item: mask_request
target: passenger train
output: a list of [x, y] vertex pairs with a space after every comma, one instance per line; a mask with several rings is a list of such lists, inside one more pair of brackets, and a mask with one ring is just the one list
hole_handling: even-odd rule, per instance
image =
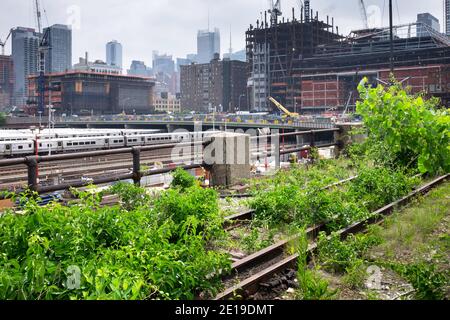
[[37, 139], [33, 138], [11, 141], [0, 141], [0, 157], [14, 157], [32, 155], [37, 153], [43, 155], [48, 154], [51, 150], [51, 153], [63, 153], [78, 152], [109, 149], [138, 146], [156, 145], [187, 142], [194, 141], [203, 140], [218, 132], [210, 131], [212, 132], [180, 133], [150, 134], [118, 135], [113, 134], [108, 135], [85, 137], [75, 137], [49, 138]]

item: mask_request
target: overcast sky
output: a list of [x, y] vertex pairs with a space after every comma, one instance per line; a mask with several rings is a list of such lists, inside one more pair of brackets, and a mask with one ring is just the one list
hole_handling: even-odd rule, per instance
[[[73, 62], [78, 61], [78, 57], [83, 56], [85, 51], [89, 52], [90, 60], [99, 59], [105, 60], [105, 46], [108, 41], [115, 39], [122, 43], [124, 50], [124, 67], [128, 68], [132, 60], [142, 60], [151, 65], [152, 50], [158, 50], [162, 53], [172, 54], [176, 57], [184, 57], [189, 53], [196, 53], [196, 34], [198, 29], [208, 29], [208, 15], [211, 29], [217, 26], [221, 32], [221, 53], [228, 52], [230, 40], [230, 26], [232, 34], [232, 41], [234, 52], [245, 47], [245, 32], [251, 23], [255, 25], [262, 12], [268, 8], [269, 0], [41, 0], [44, 27], [55, 23], [71, 24], [73, 29]], [[357, 29], [363, 26], [358, 0], [312, 0], [311, 5], [314, 10], [318, 10], [321, 18], [325, 20], [327, 15], [334, 16], [335, 22], [340, 28], [340, 32], [347, 34], [353, 29]], [[0, 0], [0, 38], [4, 39], [10, 28], [19, 26], [30, 27], [37, 27], [34, 11], [34, 0]], [[414, 22], [418, 12], [430, 12], [440, 20], [442, 29], [443, 0], [394, 0], [395, 24]], [[387, 0], [365, 0], [371, 26], [387, 25], [388, 20]], [[282, 0], [282, 9], [286, 18], [291, 18], [291, 7], [295, 7], [298, 15], [299, 0]], [[6, 47], [7, 55], [11, 49], [10, 40]]]

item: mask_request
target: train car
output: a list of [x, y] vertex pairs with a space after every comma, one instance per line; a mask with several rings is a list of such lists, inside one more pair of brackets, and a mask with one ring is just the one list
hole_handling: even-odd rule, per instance
[[4, 141], [0, 142], [0, 156], [6, 157], [21, 156], [33, 154], [34, 150], [34, 141], [32, 140], [23, 140], [19, 141]]
[[146, 144], [146, 140], [145, 136], [141, 135], [133, 135], [131, 136], [124, 136], [125, 144], [125, 146], [129, 147], [138, 146], [142, 146]]
[[106, 148], [120, 148], [125, 146], [125, 137], [123, 136], [116, 136], [114, 137], [106, 137], [105, 140], [105, 144]]
[[62, 142], [57, 140], [58, 139], [43, 139], [41, 140], [37, 139], [37, 143], [38, 153], [41, 154], [47, 154], [51, 152], [55, 153], [62, 152], [63, 152], [63, 147]]
[[103, 137], [88, 137], [78, 138], [58, 139], [57, 142], [62, 144], [62, 152], [76, 152], [91, 151], [101, 149], [109, 148], [109, 137]]

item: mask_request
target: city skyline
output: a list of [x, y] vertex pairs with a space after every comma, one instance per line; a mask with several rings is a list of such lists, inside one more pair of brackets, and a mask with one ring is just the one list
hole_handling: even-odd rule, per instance
[[[57, 2], [42, 1], [44, 27], [55, 24], [73, 24], [73, 42], [72, 63], [76, 63], [87, 51], [93, 59], [106, 60], [104, 45], [112, 39], [117, 39], [123, 46], [123, 69], [127, 69], [133, 60], [140, 60], [151, 66], [153, 49], [177, 57], [186, 57], [187, 54], [196, 52], [196, 38], [198, 30], [219, 27], [224, 43], [229, 43], [230, 24], [234, 51], [242, 50], [245, 45], [245, 32], [250, 24], [254, 25], [267, 5], [267, 0], [249, 0], [244, 3], [233, 0], [224, 1], [190, 0], [181, 2], [173, 0], [147, 1], [137, 0], [126, 2], [114, 0], [108, 2], [108, 7], [103, 3], [93, 3], [86, 0], [62, 0]], [[320, 12], [322, 17], [328, 15], [335, 17], [335, 24], [339, 26], [341, 33], [346, 34], [352, 29], [362, 28], [362, 21], [356, 0], [337, 4], [330, 0], [312, 1], [312, 8]], [[3, 0], [0, 9], [12, 13], [0, 21], [0, 39], [4, 38], [11, 28], [20, 26], [36, 28], [32, 0]], [[401, 15], [397, 13], [397, 8], [394, 4], [394, 20], [396, 24], [415, 22], [418, 13], [429, 12], [439, 19], [443, 27], [442, 0], [431, 0], [426, 3], [398, 0], [398, 5]], [[374, 21], [381, 21], [381, 15], [386, 26], [387, 21], [387, 0], [366, 1], [368, 8], [372, 8]], [[281, 2], [285, 18], [291, 18], [291, 7], [295, 7], [298, 16], [299, 12], [297, 0], [286, 0]], [[6, 44], [6, 54], [11, 54], [11, 43]], [[228, 52], [228, 45], [223, 45], [221, 54]], [[98, 12], [100, 13], [104, 24], [99, 24]], [[114, 24], [107, 23], [109, 18]]]

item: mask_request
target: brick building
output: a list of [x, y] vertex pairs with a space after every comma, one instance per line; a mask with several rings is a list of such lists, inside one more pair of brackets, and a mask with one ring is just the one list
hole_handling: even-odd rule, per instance
[[210, 112], [214, 107], [217, 112], [232, 112], [238, 109], [244, 110], [248, 110], [247, 99], [247, 62], [228, 60], [220, 60], [216, 54], [216, 58], [207, 64], [193, 64], [181, 67], [180, 83], [181, 89], [181, 107], [183, 111], [191, 110], [201, 112]]
[[4, 109], [3, 108], [11, 106], [14, 92], [14, 75], [13, 60], [11, 56], [0, 55], [0, 110]]

